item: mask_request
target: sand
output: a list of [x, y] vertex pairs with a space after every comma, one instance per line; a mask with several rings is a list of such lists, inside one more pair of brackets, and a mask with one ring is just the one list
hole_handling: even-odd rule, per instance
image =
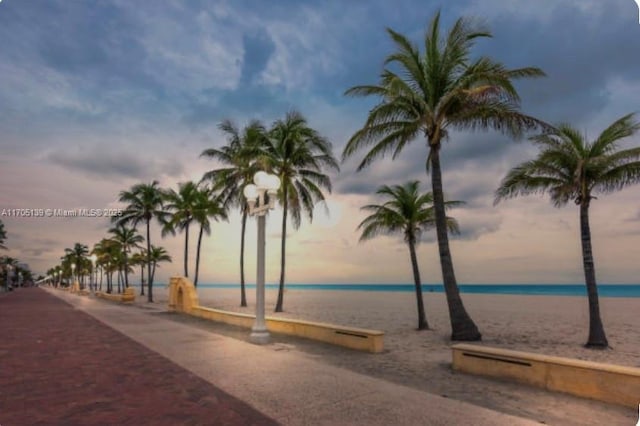
[[[381, 354], [368, 354], [282, 337], [273, 339], [286, 350], [301, 350], [316, 358], [360, 372], [417, 388], [551, 424], [635, 424], [637, 411], [536, 389], [507, 382], [475, 377], [451, 371], [450, 330], [445, 295], [438, 293], [424, 293], [427, 317], [431, 330], [418, 331], [415, 295], [411, 293], [309, 290], [286, 290], [284, 302], [285, 313], [273, 314], [277, 291], [267, 290], [267, 315], [327, 322], [342, 325], [381, 330], [385, 332], [385, 351]], [[600, 298], [601, 309], [606, 331], [612, 350], [591, 350], [583, 348], [588, 333], [588, 315], [586, 299], [582, 297], [463, 294], [465, 306], [483, 334], [483, 345], [635, 367], [640, 367], [640, 298]], [[255, 289], [247, 289], [249, 307], [239, 308], [240, 289], [200, 289], [199, 291], [200, 305], [239, 312], [254, 313]], [[153, 288], [157, 305], [166, 305], [167, 289]]]

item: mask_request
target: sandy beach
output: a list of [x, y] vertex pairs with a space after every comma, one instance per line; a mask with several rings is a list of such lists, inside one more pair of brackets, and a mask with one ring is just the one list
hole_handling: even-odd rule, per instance
[[[424, 293], [430, 331], [417, 331], [415, 297], [412, 293], [309, 290], [289, 290], [285, 292], [284, 313], [273, 314], [277, 291], [267, 290], [267, 315], [311, 320], [364, 328], [383, 330], [385, 334], [385, 350], [383, 354], [371, 355], [279, 336], [274, 340], [283, 346], [283, 350], [302, 350], [324, 361], [438, 394], [445, 395], [509, 413], [524, 416], [551, 424], [631, 424], [637, 413], [632, 410], [530, 388], [520, 385], [453, 373], [450, 368], [451, 359], [448, 314], [444, 293]], [[483, 345], [636, 367], [640, 365], [640, 298], [601, 298], [601, 310], [611, 349], [603, 351], [582, 348], [587, 336], [588, 315], [586, 299], [581, 297], [499, 295], [485, 294], [463, 294], [464, 303], [483, 334]], [[218, 289], [202, 288], [198, 290], [201, 305], [230, 311], [254, 313], [254, 289], [248, 289], [248, 308], [239, 307], [240, 289]], [[164, 288], [154, 288], [155, 305], [166, 306], [168, 291]], [[144, 305], [147, 299], [139, 297], [137, 303]]]

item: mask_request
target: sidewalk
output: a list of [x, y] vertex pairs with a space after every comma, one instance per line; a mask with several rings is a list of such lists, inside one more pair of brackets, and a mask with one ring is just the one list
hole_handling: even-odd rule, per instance
[[[250, 405], [281, 424], [290, 425], [441, 425], [533, 425], [538, 423], [385, 381], [326, 364], [308, 354], [292, 350], [281, 344], [259, 346], [166, 318], [167, 315], [133, 306], [124, 306], [53, 290], [47, 290], [120, 332], [228, 393]], [[191, 417], [188, 415], [175, 424], [189, 424]], [[213, 421], [209, 424], [225, 424]]]
[[75, 425], [79, 424], [138, 425], [269, 425], [277, 423], [250, 406], [114, 330], [94, 318], [38, 288], [22, 288], [0, 298], [0, 422], [1, 426], [24, 425]]

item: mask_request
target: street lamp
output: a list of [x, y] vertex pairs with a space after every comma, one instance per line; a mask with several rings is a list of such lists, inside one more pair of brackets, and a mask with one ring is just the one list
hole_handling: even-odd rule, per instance
[[76, 283], [75, 272], [76, 265], [77, 264], [73, 263], [71, 265], [72, 275], [71, 273], [72, 285], [72, 289], [75, 289], [75, 281]]
[[90, 288], [91, 292], [94, 292], [95, 290], [97, 278], [96, 264], [97, 258], [96, 254], [91, 254], [90, 259], [92, 263], [92, 272], [90, 282]]
[[275, 208], [275, 204], [277, 191], [280, 186], [280, 180], [276, 175], [272, 175], [262, 171], [258, 171], [254, 176], [254, 184], [246, 185], [243, 191], [249, 207], [249, 215], [257, 217], [258, 231], [256, 295], [256, 316], [250, 337], [250, 341], [257, 344], [265, 344], [269, 342], [270, 336], [265, 321], [265, 217], [267, 212]]

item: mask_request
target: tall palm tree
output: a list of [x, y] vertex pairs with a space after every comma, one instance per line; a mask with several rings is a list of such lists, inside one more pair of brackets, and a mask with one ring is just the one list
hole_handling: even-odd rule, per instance
[[210, 219], [217, 221], [221, 219], [228, 220], [227, 211], [219, 193], [210, 188], [203, 188], [198, 191], [196, 201], [194, 204], [193, 219], [200, 226], [197, 245], [195, 271], [194, 284], [197, 288], [199, 273], [200, 255], [202, 239], [204, 233], [211, 235], [211, 223]]
[[144, 297], [144, 273], [146, 262], [146, 250], [141, 250], [141, 251], [133, 254], [131, 258], [131, 262], [133, 265], [140, 266], [141, 275], [140, 276], [140, 295]]
[[[408, 246], [414, 279], [418, 313], [418, 330], [429, 329], [424, 307], [421, 281], [416, 252], [416, 247], [423, 232], [435, 228], [435, 218], [433, 204], [433, 197], [431, 193], [420, 194], [418, 191], [419, 181], [411, 181], [401, 185], [395, 185], [391, 187], [383, 185], [375, 193], [382, 196], [387, 200], [382, 204], [376, 204], [366, 205], [361, 209], [372, 213], [359, 224], [358, 229], [363, 231], [359, 241], [365, 241], [373, 238], [381, 234], [394, 234], [402, 232], [404, 239]], [[458, 225], [455, 219], [447, 216], [447, 225], [450, 232], [458, 233]], [[464, 203], [458, 201], [445, 201], [445, 207], [455, 207]]]
[[585, 346], [593, 348], [607, 348], [608, 344], [600, 314], [595, 268], [592, 250], [589, 216], [589, 209], [595, 193], [608, 193], [619, 190], [629, 185], [640, 182], [640, 147], [620, 150], [619, 141], [635, 134], [640, 128], [640, 123], [634, 120], [634, 114], [629, 114], [620, 118], [603, 131], [594, 142], [588, 142], [587, 137], [568, 124], [561, 124], [554, 130], [532, 137], [533, 142], [541, 149], [538, 156], [533, 160], [522, 163], [511, 170], [503, 180], [496, 194], [496, 203], [503, 199], [523, 195], [548, 192], [554, 205], [558, 207], [566, 205], [571, 199], [580, 207], [580, 225], [583, 266], [589, 306], [589, 336]]
[[96, 264], [100, 267], [101, 273], [100, 282], [100, 286], [99, 288], [102, 292], [102, 281], [105, 269], [106, 264], [111, 260], [111, 252], [110, 254], [111, 245], [113, 245], [113, 240], [106, 238], [102, 238], [96, 245], [95, 243], [91, 253], [97, 255], [97, 260]]
[[75, 270], [71, 271], [76, 276], [71, 276], [72, 280], [78, 279], [80, 281], [79, 277], [82, 275], [82, 267], [86, 259], [89, 252], [87, 245], [79, 243], [75, 243], [73, 248], [65, 248], [65, 254], [69, 260], [69, 264], [75, 265]]
[[283, 210], [281, 245], [281, 265], [278, 296], [275, 311], [282, 313], [285, 276], [286, 241], [288, 216], [290, 212], [294, 229], [298, 229], [301, 223], [301, 214], [305, 211], [312, 222], [314, 205], [325, 200], [323, 189], [330, 193], [332, 188], [329, 176], [323, 173], [327, 168], [339, 172], [339, 165], [332, 152], [332, 147], [331, 143], [308, 125], [306, 120], [298, 111], [290, 111], [285, 118], [275, 122], [269, 132], [269, 144], [267, 154], [264, 158], [267, 167], [277, 174], [280, 179], [281, 185], [279, 194]]
[[188, 278], [188, 257], [189, 235], [189, 228], [191, 223], [194, 219], [194, 211], [195, 205], [199, 196], [199, 191], [197, 185], [192, 181], [179, 184], [179, 188], [177, 192], [172, 189], [166, 192], [165, 199], [165, 208], [170, 214], [169, 224], [165, 228], [165, 232], [175, 233], [175, 229], [183, 230], [185, 234], [184, 259], [184, 276]]
[[221, 189], [221, 195], [225, 209], [231, 206], [236, 206], [240, 208], [242, 214], [241, 231], [240, 267], [241, 306], [247, 307], [245, 284], [244, 261], [245, 236], [248, 206], [243, 195], [243, 187], [253, 182], [253, 176], [259, 169], [260, 164], [257, 160], [263, 154], [267, 143], [265, 126], [259, 121], [253, 120], [241, 131], [231, 120], [225, 120], [218, 125], [219, 129], [227, 136], [227, 144], [219, 149], [215, 148], [207, 149], [201, 153], [201, 157], [206, 157], [219, 162], [226, 166], [204, 173], [202, 180], [211, 182], [215, 189]]
[[129, 223], [135, 228], [141, 221], [146, 224], [148, 290], [147, 294], [149, 302], [153, 302], [153, 295], [152, 288], [153, 284], [151, 272], [151, 254], [150, 225], [152, 220], [156, 219], [161, 223], [165, 223], [167, 214], [163, 207], [164, 199], [163, 192], [159, 187], [158, 181], [154, 181], [149, 184], [136, 184], [128, 191], [121, 191], [119, 197], [119, 201], [127, 204], [121, 217], [117, 218], [118, 223]]
[[165, 248], [161, 247], [151, 246], [150, 255], [147, 257], [151, 259], [151, 269], [150, 280], [153, 280], [155, 275], [156, 267], [159, 267], [159, 263], [166, 262], [172, 262], [172, 258], [168, 253]]
[[7, 250], [7, 248], [4, 244], [7, 238], [6, 229], [5, 231], [4, 225], [2, 221], [0, 221], [0, 249]]
[[448, 238], [440, 157], [441, 144], [449, 135], [451, 130], [497, 129], [513, 136], [519, 136], [523, 131], [544, 124], [519, 112], [519, 97], [511, 81], [518, 78], [543, 76], [543, 72], [536, 68], [509, 69], [485, 56], [471, 61], [469, 57], [476, 38], [490, 37], [489, 31], [464, 18], [458, 19], [445, 36], [441, 35], [439, 11], [432, 20], [424, 38], [424, 52], [400, 33], [386, 29], [397, 49], [385, 59], [385, 66], [378, 84], [357, 86], [345, 91], [348, 96], [377, 96], [381, 101], [370, 111], [364, 126], [351, 137], [343, 152], [343, 161], [365, 146], [372, 146], [358, 166], [359, 171], [391, 151], [395, 159], [407, 144], [420, 136], [425, 137], [428, 150], [426, 165], [431, 177], [438, 244], [443, 279], [449, 310], [453, 340], [473, 341], [481, 339], [481, 334], [464, 307], [456, 280]]
[[139, 248], [141, 243], [144, 239], [135, 228], [131, 228], [122, 223], [108, 230], [113, 235], [112, 239], [117, 243], [122, 251], [123, 257], [124, 283], [126, 289], [129, 287], [128, 275], [129, 265], [128, 253], [134, 248]]

